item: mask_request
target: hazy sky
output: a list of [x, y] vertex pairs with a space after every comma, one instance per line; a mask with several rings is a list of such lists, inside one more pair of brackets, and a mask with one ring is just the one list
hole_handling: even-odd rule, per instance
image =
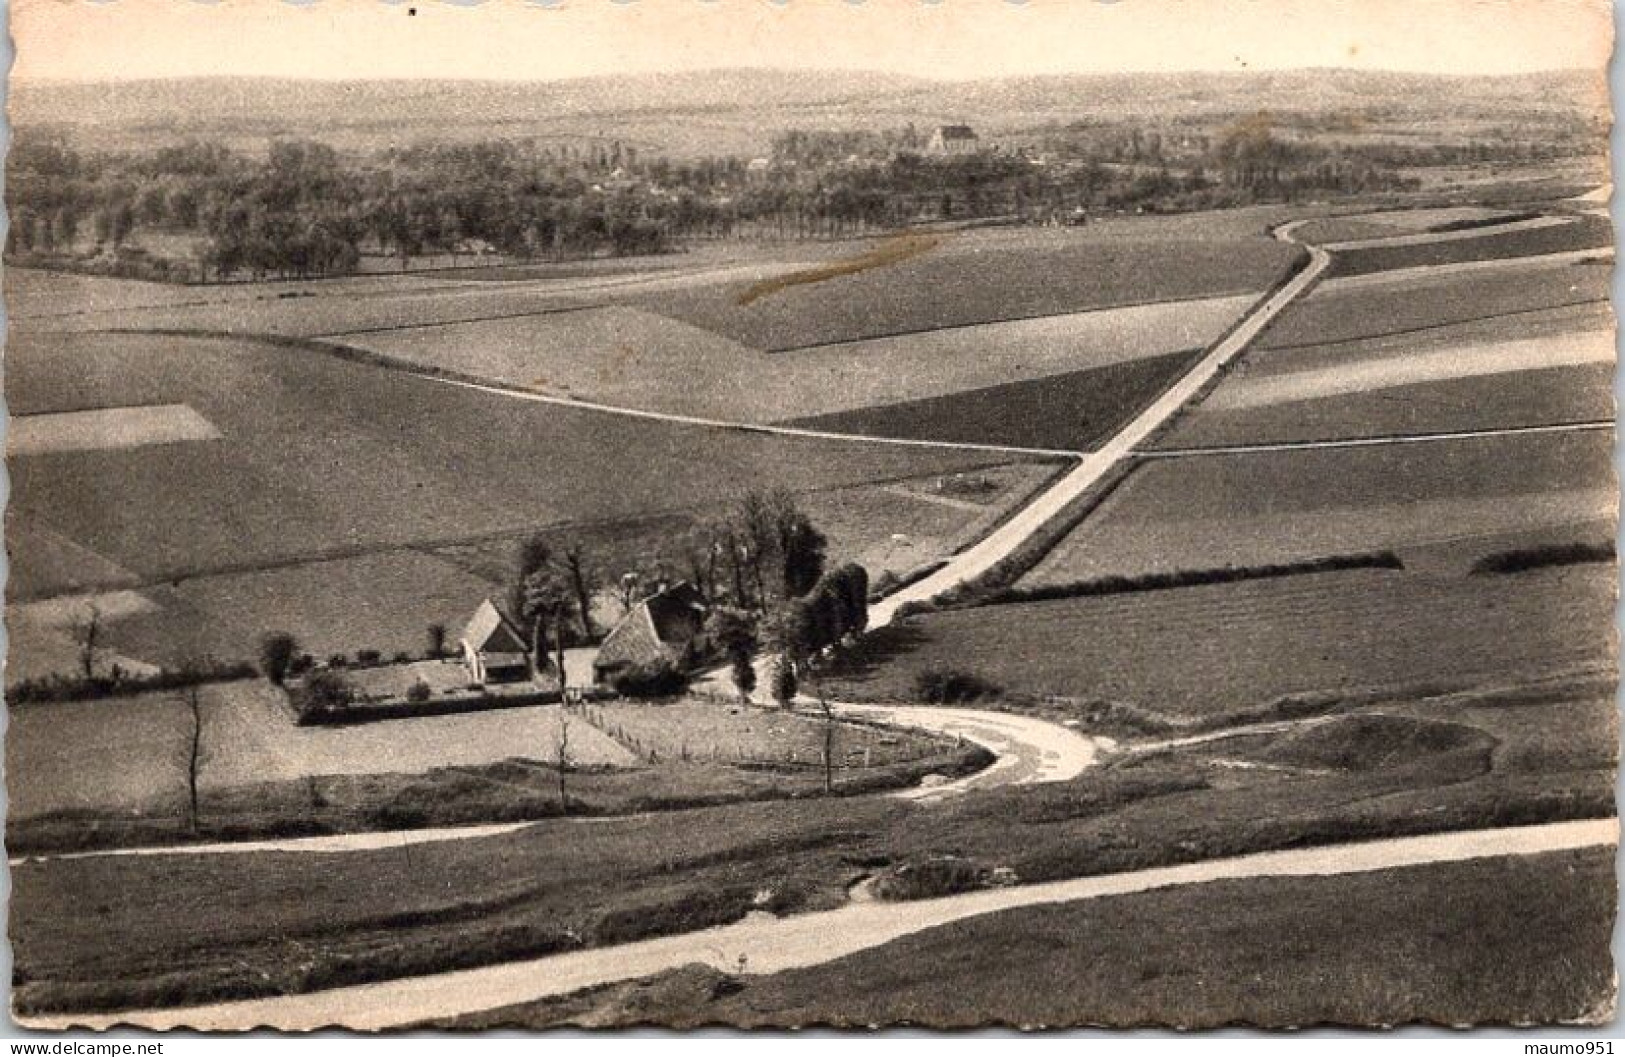
[[451, 3], [440, 0], [215, 0], [9, 0], [18, 78], [112, 78], [228, 74], [331, 78], [416, 77], [543, 79], [618, 72], [652, 72], [735, 66], [776, 66], [871, 69], [947, 78], [1113, 70], [1250, 69], [1318, 66], [1479, 73], [1601, 66], [1612, 47], [1609, 0], [1037, 0], [1019, 4], [1000, 0], [868, 0], [864, 4], [835, 0], [560, 0], [553, 4], [515, 0]]

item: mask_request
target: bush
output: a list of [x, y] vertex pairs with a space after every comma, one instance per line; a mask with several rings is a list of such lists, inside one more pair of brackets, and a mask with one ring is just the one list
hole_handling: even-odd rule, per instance
[[646, 664], [634, 665], [613, 676], [612, 684], [616, 692], [626, 697], [641, 698], [670, 697], [686, 692], [689, 684], [689, 675], [667, 659]]
[[1489, 554], [1476, 561], [1470, 571], [1472, 575], [1508, 574], [1548, 567], [1589, 563], [1607, 563], [1615, 560], [1615, 545], [1611, 542], [1554, 544]]
[[379, 665], [382, 661], [382, 654], [379, 650], [373, 649], [357, 650], [356, 657], [356, 662], [358, 666], [374, 666]]
[[144, 676], [133, 675], [119, 671], [118, 676], [96, 676], [90, 679], [57, 675], [36, 679], [23, 680], [6, 689], [6, 698], [12, 704], [39, 703], [91, 700], [143, 692], [176, 689], [211, 683], [252, 678], [259, 674], [255, 666], [246, 662], [230, 663], [208, 662]]
[[905, 864], [880, 874], [872, 888], [876, 897], [884, 901], [901, 901], [925, 899], [958, 894], [986, 887], [992, 882], [992, 871], [985, 866], [957, 856], [940, 856], [912, 864]]
[[329, 669], [314, 671], [291, 691], [290, 698], [301, 719], [344, 711], [355, 701], [355, 691], [349, 681], [335, 671]]
[[326, 663], [328, 668], [344, 668], [349, 664], [348, 657], [342, 653], [335, 653], [328, 658]]
[[916, 677], [915, 684], [916, 695], [927, 702], [935, 704], [953, 704], [966, 703], [997, 696], [1002, 692], [1002, 688], [973, 673], [953, 668], [932, 668], [921, 671]]
[[421, 703], [430, 700], [432, 696], [432, 690], [428, 683], [420, 679], [409, 688], [406, 694], [407, 700], [416, 703]]
[[263, 636], [260, 645], [260, 668], [266, 679], [274, 685], [282, 685], [290, 671], [298, 654], [298, 644], [293, 636], [285, 632], [274, 632]]

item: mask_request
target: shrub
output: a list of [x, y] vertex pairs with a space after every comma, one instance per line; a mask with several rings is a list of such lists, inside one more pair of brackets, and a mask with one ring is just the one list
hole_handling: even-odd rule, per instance
[[365, 649], [357, 651], [356, 656], [356, 661], [358, 666], [376, 666], [382, 662], [382, 655], [380, 651], [375, 649]]
[[301, 653], [291, 662], [287, 674], [291, 676], [303, 675], [315, 667], [315, 658], [310, 653]]
[[992, 871], [983, 865], [958, 856], [939, 856], [916, 863], [898, 866], [879, 875], [873, 887], [876, 898], [886, 901], [903, 901], [933, 898], [957, 894], [987, 887], [992, 881]]
[[1565, 565], [1612, 562], [1616, 556], [1613, 542], [1577, 543], [1556, 544], [1504, 551], [1486, 555], [1475, 562], [1470, 571], [1472, 575], [1507, 574]]
[[426, 702], [432, 698], [432, 690], [428, 683], [420, 679], [409, 688], [406, 694], [407, 700], [416, 703]]
[[258, 673], [255, 665], [244, 662], [225, 664], [211, 661], [148, 675], [134, 675], [120, 671], [118, 679], [103, 674], [90, 678], [57, 675], [20, 681], [6, 690], [7, 701], [14, 704], [91, 700], [142, 692], [175, 689], [211, 683], [253, 678]]
[[999, 695], [1003, 689], [974, 673], [952, 668], [931, 668], [922, 671], [916, 676], [915, 685], [916, 694], [922, 699], [932, 704], [953, 704], [966, 703]]
[[342, 653], [334, 653], [327, 660], [327, 667], [332, 668], [345, 668], [348, 664], [348, 659], [346, 655]]
[[332, 669], [314, 671], [291, 691], [290, 698], [301, 718], [311, 717], [345, 711], [355, 699], [354, 688], [347, 679]]
[[266, 679], [274, 685], [282, 685], [290, 671], [298, 654], [298, 644], [293, 636], [285, 632], [274, 632], [264, 636], [260, 643], [260, 668]]
[[688, 688], [689, 675], [668, 660], [663, 660], [631, 666], [613, 677], [612, 684], [616, 692], [626, 697], [641, 698], [667, 697], [681, 694]]

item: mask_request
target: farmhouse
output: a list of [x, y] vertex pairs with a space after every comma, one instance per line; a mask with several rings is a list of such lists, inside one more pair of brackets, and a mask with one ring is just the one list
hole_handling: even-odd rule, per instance
[[474, 613], [464, 631], [460, 642], [464, 663], [473, 681], [481, 684], [522, 682], [533, 678], [534, 672], [523, 630], [492, 600], [487, 598]]
[[705, 648], [704, 633], [706, 606], [703, 596], [691, 583], [679, 582], [656, 592], [635, 605], [627, 615], [605, 638], [594, 662], [594, 679], [604, 683], [630, 667], [667, 661], [681, 668], [687, 668], [700, 657]]
[[972, 128], [966, 125], [943, 125], [936, 128], [929, 140], [927, 148], [929, 153], [937, 155], [959, 155], [975, 153], [979, 148], [979, 138]]

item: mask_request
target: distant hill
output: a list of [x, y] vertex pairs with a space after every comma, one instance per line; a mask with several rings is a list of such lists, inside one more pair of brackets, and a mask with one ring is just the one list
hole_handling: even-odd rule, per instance
[[1508, 127], [1558, 114], [1596, 121], [1606, 117], [1606, 86], [1595, 74], [1573, 71], [1499, 77], [1458, 77], [1329, 69], [1276, 72], [1063, 75], [952, 82], [868, 72], [731, 69], [688, 73], [600, 77], [527, 83], [484, 81], [306, 81], [251, 78], [214, 78], [117, 82], [13, 82], [10, 111], [17, 128], [57, 127], [90, 145], [130, 148], [192, 136], [212, 137], [248, 147], [278, 136], [313, 136], [355, 149], [423, 139], [486, 137], [615, 137], [676, 155], [759, 152], [780, 129], [869, 127], [966, 121], [997, 133], [1072, 121], [1196, 118], [1270, 110], [1281, 113], [1351, 112], [1385, 125], [1497, 122]]

